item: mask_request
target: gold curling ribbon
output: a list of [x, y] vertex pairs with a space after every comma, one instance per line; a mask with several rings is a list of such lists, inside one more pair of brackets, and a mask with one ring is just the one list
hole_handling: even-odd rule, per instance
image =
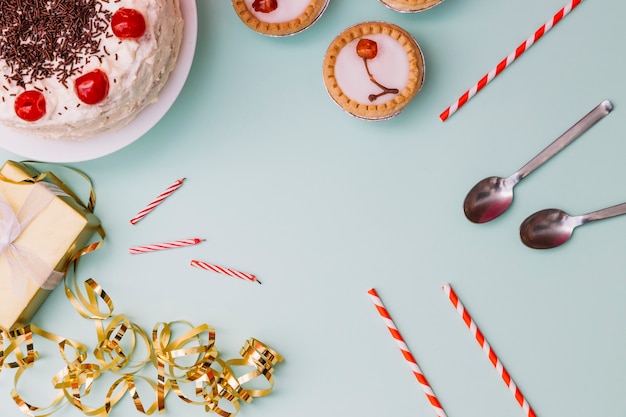
[[[16, 364], [20, 365], [14, 377], [14, 387], [11, 392], [11, 396], [21, 411], [26, 415], [44, 417], [52, 414], [65, 405], [62, 401], [65, 395], [64, 391], [60, 390], [50, 404], [44, 407], [40, 407], [32, 405], [25, 401], [20, 395], [17, 390], [18, 382], [24, 372], [33, 366], [38, 355], [34, 351], [34, 334], [54, 342], [58, 345], [61, 356], [66, 363], [75, 365], [82, 362], [86, 357], [86, 347], [82, 344], [65, 339], [41, 329], [31, 324], [25, 327], [8, 332], [8, 336], [10, 341], [9, 350], [13, 352], [17, 359], [17, 362], [4, 365], [12, 368]], [[53, 378], [53, 385], [58, 385], [58, 381], [62, 380], [66, 367]], [[27, 354], [27, 359], [23, 362], [20, 347], [22, 344], [26, 344]], [[74, 357], [71, 358], [67, 355], [66, 348], [73, 348]]]
[[[179, 383], [195, 381], [203, 377], [210, 369], [218, 354], [215, 348], [215, 330], [206, 324], [196, 327], [184, 321], [169, 323], [156, 323], [152, 333], [152, 340], [155, 354], [153, 362], [157, 370], [157, 408], [161, 413], [165, 408], [164, 400], [170, 387], [182, 401], [192, 404], [199, 404], [185, 396], [180, 389]], [[172, 341], [172, 325], [181, 324], [189, 327], [192, 329]], [[177, 359], [196, 356], [195, 362], [187, 366], [177, 363]], [[203, 332], [207, 336], [206, 340], [201, 339]], [[177, 376], [177, 370], [185, 372]]]
[[[27, 416], [47, 417], [69, 403], [88, 416], [106, 417], [117, 403], [129, 394], [138, 412], [147, 415], [165, 411], [165, 399], [170, 390], [186, 403], [203, 406], [207, 412], [213, 412], [223, 417], [233, 417], [240, 409], [240, 401], [248, 403], [255, 397], [267, 396], [272, 390], [274, 384], [273, 375], [274, 366], [283, 360], [279, 354], [256, 339], [247, 339], [240, 351], [242, 358], [225, 361], [219, 358], [215, 343], [215, 330], [206, 324], [194, 327], [191, 323], [183, 321], [159, 323], [154, 327], [151, 340], [142, 329], [122, 315], [111, 317], [107, 326], [101, 320], [95, 320], [98, 338], [98, 344], [93, 353], [99, 364], [87, 363], [87, 349], [85, 345], [47, 332], [33, 325], [11, 331], [0, 330], [0, 364], [6, 368], [17, 368], [11, 395], [20, 410]], [[45, 338], [57, 344], [60, 355], [66, 365], [52, 379], [52, 386], [60, 392], [49, 405], [42, 407], [33, 405], [24, 400], [18, 391], [19, 380], [24, 372], [34, 365], [38, 356], [34, 348], [35, 336]], [[105, 370], [121, 375], [109, 388], [103, 405], [92, 408], [83, 402]], [[144, 359], [131, 363], [138, 340], [142, 341], [149, 351]], [[155, 399], [148, 403], [142, 399], [137, 388], [137, 382], [143, 382], [153, 393]], [[136, 373], [150, 363], [154, 365], [158, 374], [156, 382]], [[261, 389], [245, 388], [246, 384], [260, 377], [267, 381], [268, 387]], [[193, 384], [195, 398], [186, 395], [181, 388], [186, 384]], [[173, 337], [175, 327], [184, 326], [190, 329], [178, 337]], [[130, 338], [126, 350], [121, 346], [125, 337]], [[234, 371], [240, 367], [247, 371], [239, 375]], [[229, 404], [233, 411], [224, 410], [224, 404]], [[11, 354], [12, 362], [7, 360]]]
[[[30, 366], [35, 360], [37, 356], [33, 346], [31, 326], [27, 326], [9, 332], [3, 329], [1, 333], [2, 346], [4, 344], [4, 340], [8, 340], [9, 344], [0, 354], [1, 361], [0, 364], [2, 364], [7, 356], [13, 352], [15, 357], [15, 362], [11, 362], [4, 364], [8, 368], [20, 368]], [[18, 348], [22, 344], [26, 344], [26, 358], [24, 358], [24, 353]]]
[[[123, 374], [133, 374], [141, 370], [145, 365], [151, 361], [151, 345], [148, 335], [138, 326], [123, 315], [118, 315], [113, 317], [105, 329], [102, 321], [96, 321], [97, 338], [99, 342], [94, 352], [96, 358], [102, 367], [103, 371], [109, 370], [118, 373], [123, 370]], [[141, 340], [144, 344], [146, 348], [146, 357], [132, 364], [133, 355], [135, 351], [137, 340]], [[125, 337], [130, 338], [130, 352], [125, 352], [121, 344]]]

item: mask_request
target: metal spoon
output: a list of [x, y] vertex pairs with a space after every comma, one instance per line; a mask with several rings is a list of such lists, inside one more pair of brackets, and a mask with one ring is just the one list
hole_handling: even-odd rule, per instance
[[516, 172], [506, 179], [494, 176], [486, 178], [477, 183], [469, 192], [465, 199], [463, 207], [466, 217], [474, 223], [483, 223], [488, 222], [498, 217], [508, 209], [513, 200], [513, 188], [520, 181], [571, 143], [596, 123], [611, 112], [613, 106], [610, 101], [605, 100], [596, 107]]
[[622, 203], [614, 206], [582, 215], [576, 216], [571, 216], [559, 209], [547, 209], [536, 212], [523, 221], [520, 227], [520, 236], [523, 243], [527, 246], [536, 249], [547, 249], [559, 246], [568, 241], [571, 237], [575, 228], [593, 221], [600, 220], [626, 214], [626, 203]]

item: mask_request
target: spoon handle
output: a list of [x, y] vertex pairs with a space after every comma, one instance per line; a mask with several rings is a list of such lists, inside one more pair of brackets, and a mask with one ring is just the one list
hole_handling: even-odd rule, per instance
[[515, 173], [511, 176], [516, 182], [524, 178], [563, 149], [613, 110], [613, 106], [610, 101], [606, 100], [598, 105], [569, 129], [549, 145]]
[[600, 220], [626, 214], [626, 203], [622, 203], [617, 205], [606, 208], [588, 213], [582, 216], [582, 222], [587, 223], [593, 221]]

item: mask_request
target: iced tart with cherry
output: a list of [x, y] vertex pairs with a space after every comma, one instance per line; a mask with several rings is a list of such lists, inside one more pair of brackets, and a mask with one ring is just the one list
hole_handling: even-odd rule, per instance
[[444, 0], [379, 0], [382, 4], [393, 10], [404, 13], [409, 13], [420, 12], [431, 8], [441, 3]]
[[298, 33], [312, 25], [322, 14], [330, 1], [328, 0], [232, 0], [233, 7], [241, 20], [250, 28], [262, 34], [270, 36], [286, 36]]
[[155, 100], [175, 65], [181, 45], [183, 24], [179, 0], [83, 0], [79, 1], [49, 0], [44, 2], [24, 1], [3, 3], [0, 22], [0, 123], [25, 133], [45, 138], [72, 139], [85, 139], [126, 125], [144, 108]]
[[408, 32], [396, 25], [384, 22], [364, 22], [348, 28], [336, 37], [327, 49], [323, 65], [323, 77], [325, 86], [331, 97], [338, 105], [351, 115], [368, 120], [384, 120], [395, 116], [401, 112], [420, 90], [424, 82], [425, 70], [423, 54], [418, 44]]

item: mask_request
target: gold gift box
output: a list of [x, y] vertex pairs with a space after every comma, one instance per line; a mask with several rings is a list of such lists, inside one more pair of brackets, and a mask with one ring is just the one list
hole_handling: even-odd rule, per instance
[[[34, 186], [44, 189], [36, 192], [53, 193], [48, 204], [24, 228], [14, 242], [31, 250], [54, 271], [63, 274], [67, 269], [74, 253], [87, 245], [100, 224], [98, 218], [88, 209], [74, 198], [72, 192], [50, 172], [41, 182], [34, 183], [22, 182], [39, 176], [39, 172], [29, 165], [8, 160], [0, 169], [0, 191], [15, 213], [24, 205]], [[12, 280], [12, 270], [5, 256], [0, 255], [0, 325], [8, 330], [28, 323], [52, 290], [42, 288], [32, 279], [25, 279], [26, 283], [19, 283], [20, 291], [15, 291], [15, 284]], [[8, 231], [0, 230], [0, 237]], [[41, 283], [49, 277], [42, 277]]]

